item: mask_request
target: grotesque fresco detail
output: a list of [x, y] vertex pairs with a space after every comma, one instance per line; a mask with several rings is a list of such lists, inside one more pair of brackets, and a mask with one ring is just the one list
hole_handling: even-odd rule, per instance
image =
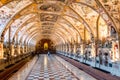
[[[51, 30], [53, 29], [54, 23], [55, 22], [57, 21], [58, 17], [58, 15], [53, 13], [40, 13], [40, 21], [42, 22], [42, 26], [41, 26], [43, 31], [40, 33], [45, 34], [51, 34]], [[52, 3], [50, 4], [44, 4], [39, 7], [39, 9], [43, 11], [56, 12], [60, 12], [61, 8], [60, 6], [55, 4], [56, 3]], [[46, 21], [47, 21], [47, 22], [46, 23]]]
[[43, 34], [51, 34], [51, 31], [49, 30], [44, 30], [40, 32]]
[[54, 14], [42, 13], [40, 15], [40, 20], [43, 21], [47, 21], [56, 22], [58, 17], [58, 15]]
[[49, 30], [53, 28], [53, 26], [42, 26], [42, 30]]
[[60, 11], [60, 7], [58, 5], [54, 4], [45, 4], [47, 5], [42, 5], [40, 8], [40, 10], [49, 11], [56, 12]]
[[[39, 6], [39, 10], [43, 11], [54, 12], [56, 12], [54, 13], [40, 13], [40, 21], [43, 23], [41, 25], [43, 26], [41, 26], [43, 31], [40, 33], [45, 34], [51, 34], [51, 30], [53, 29], [54, 23], [55, 22], [57, 21], [58, 17], [58, 15], [56, 14], [54, 14], [60, 12], [61, 10], [60, 4], [52, 3], [48, 3], [50, 4], [45, 3], [45, 4]], [[65, 0], [55, 0], [58, 1], [62, 1], [62, 2]]]
[[42, 25], [53, 25], [55, 24], [48, 22], [44, 22], [46, 23], [42, 23]]
[[[43, 3], [43, 1], [48, 1], [46, 0], [35, 0], [37, 4], [38, 3]], [[56, 1], [65, 2], [65, 0], [48, 0], [51, 1]]]
[[58, 1], [65, 2], [65, 0], [56, 0]]

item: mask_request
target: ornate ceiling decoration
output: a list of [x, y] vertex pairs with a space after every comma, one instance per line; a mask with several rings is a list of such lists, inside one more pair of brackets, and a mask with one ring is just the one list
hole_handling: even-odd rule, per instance
[[[106, 11], [108, 12], [109, 16], [111, 16], [111, 17], [114, 21], [117, 26], [117, 27], [119, 30], [120, 32], [120, 24], [119, 26], [120, 22], [120, 0], [100, 0], [100, 2], [103, 6]], [[107, 17], [106, 16], [106, 18], [107, 18]]]
[[[78, 35], [83, 40], [91, 40], [91, 35], [95, 37], [96, 39], [97, 33], [96, 35], [97, 31], [96, 28], [99, 27], [99, 33], [103, 33], [99, 35], [99, 39], [103, 40], [102, 39], [102, 37], [106, 37], [111, 36], [110, 33], [110, 31], [118, 29], [119, 32], [120, 30], [120, 1], [118, 0], [0, 0], [0, 32], [2, 35], [2, 31], [7, 34], [8, 36], [8, 32], [6, 33], [6, 32], [10, 25], [11, 29], [11, 31], [14, 31], [11, 34], [12, 37], [17, 34], [19, 34], [21, 39], [24, 37], [29, 36], [29, 38], [33, 37], [33, 35], [46, 35], [46, 37], [49, 37], [54, 38], [53, 35], [55, 36], [58, 35], [62, 37], [63, 38], [68, 39], [68, 41], [71, 41], [71, 39], [75, 39], [77, 42], [76, 36]], [[29, 17], [27, 16], [31, 14], [35, 14], [35, 16], [34, 17], [30, 16]], [[23, 29], [24, 30], [25, 36], [21, 36], [21, 33], [23, 33]], [[31, 27], [27, 27], [27, 24], [31, 24]], [[33, 22], [37, 22], [33, 25], [31, 23]], [[113, 25], [113, 21], [114, 22], [116, 26]], [[25, 31], [24, 29], [25, 27], [26, 29]], [[105, 29], [104, 31], [103, 26]], [[114, 27], [118, 26], [117, 27], [117, 28]], [[18, 32], [15, 31], [17, 30]], [[117, 34], [117, 31], [115, 31], [116, 32]], [[35, 37], [38, 38], [40, 37]]]
[[54, 29], [55, 24], [57, 21], [59, 17], [59, 16], [61, 13], [63, 9], [64, 5], [62, 3], [66, 1], [64, 0], [48, 0], [50, 1], [44, 0], [42, 4], [38, 4], [38, 9], [40, 16], [40, 21], [42, 24], [41, 23], [42, 31], [41, 33], [44, 35], [47, 34], [52, 34], [52, 30]]
[[58, 17], [58, 15], [56, 14], [51, 14], [45, 13], [41, 13], [40, 16], [40, 20], [41, 22], [44, 21], [56, 22]]
[[45, 34], [48, 35], [53, 33], [49, 30], [42, 30], [41, 33], [43, 34]]
[[40, 10], [45, 11], [58, 12], [62, 9], [61, 8], [59, 5], [53, 3], [51, 4], [45, 4], [39, 7]]
[[45, 23], [42, 23], [42, 25], [54, 25], [54, 23], [47, 22], [43, 22]]
[[2, 4], [5, 4], [13, 0], [0, 0], [1, 5]]
[[43, 3], [44, 0], [33, 0], [38, 4]]
[[53, 26], [42, 26], [42, 30], [49, 30], [53, 29]]

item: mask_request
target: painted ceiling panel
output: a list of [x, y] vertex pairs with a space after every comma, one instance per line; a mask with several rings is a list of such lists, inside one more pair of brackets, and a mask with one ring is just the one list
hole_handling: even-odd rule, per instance
[[30, 30], [28, 29], [36, 23], [38, 22], [33, 22], [25, 26], [20, 30], [18, 34], [20, 34], [18, 38], [22, 38], [20, 37], [22, 36], [28, 31], [26, 30]]
[[[1, 24], [0, 30], [0, 34], [6, 26], [9, 21], [10, 21], [13, 16], [26, 6], [32, 3], [30, 0], [21, 0], [14, 9], [13, 7], [12, 9], [7, 7], [6, 5], [0, 8], [0, 26]], [[11, 1], [11, 3], [12, 3], [12, 2]], [[24, 4], [25, 4], [25, 5], [24, 6]]]
[[[4, 5], [10, 9], [13, 9], [19, 4], [20, 0], [13, 0], [13, 1], [6, 5]], [[10, 0], [8, 0], [8, 1], [9, 1]]]
[[105, 38], [109, 36], [108, 28], [104, 20], [100, 17], [99, 22], [99, 33], [102, 33], [100, 34], [99, 34], [99, 38], [100, 40], [104, 40]]
[[88, 5], [96, 9], [98, 9], [98, 5], [95, 0], [77, 0], [75, 1], [79, 3], [80, 2], [84, 4]]
[[120, 0], [100, 0], [100, 2], [109, 15], [109, 17], [110, 15], [113, 20], [117, 28], [117, 30], [118, 28], [120, 32]]
[[93, 33], [96, 38], [96, 25], [97, 19], [99, 14], [92, 9], [84, 5], [80, 4], [76, 4], [78, 3], [72, 5], [72, 7], [76, 9], [74, 10], [85, 20], [92, 30]]
[[13, 0], [0, 0], [0, 7], [5, 4], [9, 3], [9, 2]]
[[30, 14], [24, 17], [23, 15], [20, 19], [19, 19], [14, 22], [13, 23], [11, 26], [11, 39], [12, 41], [14, 34], [15, 36], [15, 33], [19, 27], [21, 27], [23, 24], [25, 22], [32, 17], [36, 16], [34, 15], [36, 14]]
[[13, 12], [8, 8], [6, 6], [2, 6], [4, 7], [0, 8], [0, 33], [1, 33], [8, 21], [8, 19], [9, 21], [11, 17], [13, 16], [11, 15], [15, 13]]

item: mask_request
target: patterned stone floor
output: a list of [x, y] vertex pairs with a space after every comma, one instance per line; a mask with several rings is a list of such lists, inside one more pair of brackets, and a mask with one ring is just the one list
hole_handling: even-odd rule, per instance
[[36, 64], [33, 68], [31, 72], [27, 78], [25, 79], [28, 80], [78, 80], [76, 76], [74, 75], [67, 69], [53, 56], [49, 56], [49, 57], [46, 55], [40, 55], [40, 56]]
[[94, 78], [82, 71], [77, 68], [64, 60], [61, 58], [55, 55], [51, 55], [49, 56], [45, 54], [41, 54], [40, 56], [39, 54], [39, 58], [35, 57], [34, 59], [29, 62], [24, 66], [9, 79], [10, 80], [97, 80]]

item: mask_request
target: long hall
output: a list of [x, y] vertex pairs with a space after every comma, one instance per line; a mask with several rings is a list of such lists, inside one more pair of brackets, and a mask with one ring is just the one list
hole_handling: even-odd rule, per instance
[[[82, 80], [80, 79], [85, 80], [96, 80], [96, 79], [87, 74], [82, 71], [78, 69], [74, 66], [73, 66], [69, 68], [68, 69], [67, 65], [72, 65], [61, 58], [55, 55], [49, 55], [49, 56], [45, 54], [40, 54], [38, 59], [38, 57], [36, 57], [32, 60], [30, 61], [32, 62], [28, 63], [33, 65], [30, 67], [28, 65], [25, 65], [25, 67], [16, 73], [10, 78], [7, 80]], [[80, 75], [76, 72], [78, 71], [81, 72]], [[30, 72], [24, 70], [27, 69], [31, 71], [28, 71]], [[29, 74], [25, 76], [25, 75], [22, 74]], [[62, 64], [60, 60], [64, 61], [62, 62]], [[29, 69], [30, 68], [31, 68], [31, 70]], [[88, 77], [83, 77], [86, 76]], [[34, 65], [33, 63], [34, 61]], [[73, 70], [75, 71], [72, 71]]]
[[0, 80], [63, 80], [120, 80], [120, 0], [0, 0]]

